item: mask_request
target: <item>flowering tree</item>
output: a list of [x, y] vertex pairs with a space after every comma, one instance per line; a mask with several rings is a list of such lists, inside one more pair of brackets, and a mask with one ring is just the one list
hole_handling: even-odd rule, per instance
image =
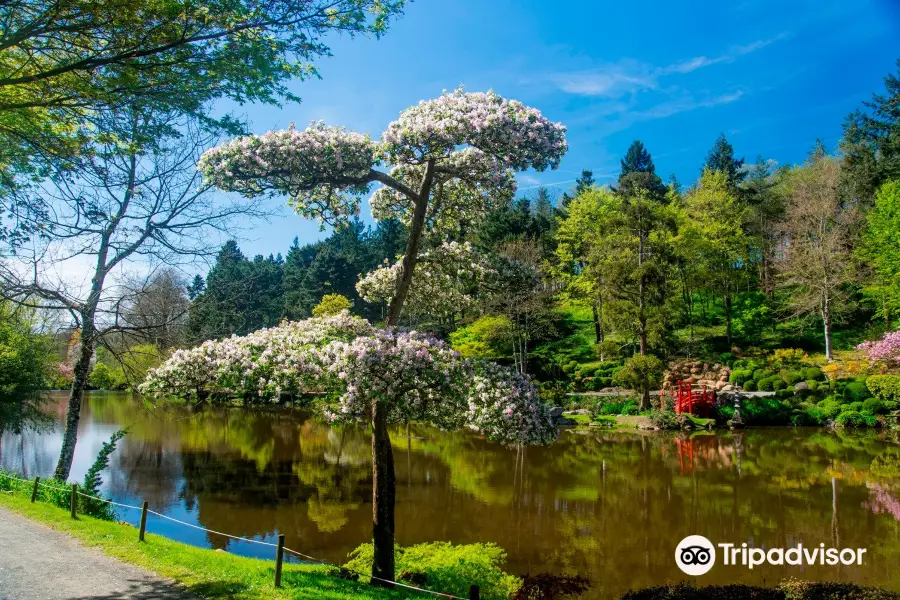
[[[311, 371], [316, 381], [340, 392], [328, 414], [334, 417], [365, 418], [372, 422], [374, 577], [389, 581], [394, 576], [394, 475], [388, 423], [400, 418], [426, 419], [444, 427], [458, 426], [465, 422], [496, 437], [524, 442], [546, 442], [552, 428], [531, 384], [524, 377], [507, 377], [499, 368], [485, 367], [471, 371], [461, 359], [437, 340], [395, 330], [410, 291], [424, 233], [440, 233], [478, 219], [496, 203], [506, 202], [515, 192], [514, 170], [555, 168], [567, 149], [564, 127], [545, 118], [539, 111], [493, 93], [466, 93], [460, 89], [405, 109], [378, 139], [315, 122], [303, 132], [293, 129], [239, 138], [206, 152], [198, 165], [206, 180], [221, 189], [237, 191], [249, 197], [272, 193], [285, 195], [298, 214], [334, 225], [359, 212], [360, 196], [369, 192], [371, 184], [382, 184], [370, 199], [375, 219], [395, 217], [406, 224], [410, 235], [400, 263], [365, 278], [359, 285], [372, 296], [389, 296], [386, 330], [348, 340], [335, 339], [317, 350]], [[440, 276], [452, 293], [465, 285], [465, 276], [458, 268], [455, 275], [432, 263], [425, 270], [425, 289], [441, 292]], [[453, 247], [433, 250], [454, 255]], [[427, 291], [418, 296], [424, 303]]]
[[900, 366], [900, 331], [886, 333], [881, 340], [865, 342], [857, 346], [857, 349], [864, 352], [869, 360], [873, 362], [882, 362], [892, 366]]
[[511, 444], [546, 443], [553, 440], [557, 432], [546, 406], [540, 404], [535, 386], [524, 376], [492, 363], [474, 363], [465, 359], [441, 341], [417, 332], [407, 332], [391, 327], [379, 329], [345, 311], [335, 316], [313, 318], [259, 331], [246, 336], [206, 342], [196, 349], [177, 351], [166, 364], [150, 373], [140, 392], [156, 397], [204, 395], [214, 392], [266, 400], [280, 397], [284, 393], [327, 392], [322, 413], [332, 422], [366, 420], [373, 424], [373, 442], [373, 533], [375, 552], [372, 577], [393, 580], [395, 483], [393, 459], [387, 425], [414, 420], [428, 422], [445, 429], [472, 428], [499, 442]]
[[[539, 111], [491, 92], [470, 94], [458, 89], [404, 110], [378, 140], [340, 128], [314, 123], [304, 131], [292, 129], [239, 138], [204, 153], [199, 166], [206, 179], [221, 189], [237, 191], [251, 197], [273, 192], [286, 195], [298, 214], [328, 223], [339, 222], [359, 212], [359, 198], [376, 182], [384, 185], [371, 198], [375, 218], [397, 217], [409, 227], [409, 238], [396, 277], [395, 288], [389, 303], [387, 324], [396, 326], [409, 291], [425, 228], [433, 230], [483, 215], [494, 203], [503, 202], [515, 192], [514, 170], [555, 168], [566, 151], [565, 127], [547, 120]], [[393, 166], [389, 173], [376, 168], [385, 163]]]

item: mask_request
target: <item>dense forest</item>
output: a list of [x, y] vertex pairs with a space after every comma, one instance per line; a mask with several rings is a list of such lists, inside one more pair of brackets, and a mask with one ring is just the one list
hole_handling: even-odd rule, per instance
[[[461, 287], [468, 301], [406, 311], [401, 324], [438, 333], [465, 355], [493, 358], [544, 380], [565, 379], [573, 364], [620, 360], [634, 354], [727, 361], [752, 349], [799, 348], [833, 358], [835, 353], [896, 328], [900, 315], [900, 175], [900, 78], [890, 74], [885, 80], [886, 90], [847, 117], [840, 146], [831, 150], [813, 140], [807, 159], [798, 165], [780, 165], [761, 156], [748, 162], [722, 134], [712, 145], [693, 182], [684, 184], [671, 175], [664, 181], [649, 149], [637, 140], [627, 149], [616, 181], [602, 186], [585, 170], [574, 187], [555, 198], [546, 187], [505, 201], [477, 224], [454, 231], [451, 241], [469, 244], [469, 251], [525, 267], [525, 274], [507, 278], [498, 288], [457, 277], [448, 287]], [[356, 285], [368, 272], [398, 256], [407, 241], [404, 225], [387, 219], [372, 228], [355, 219], [323, 240], [301, 246], [298, 240], [282, 254], [247, 258], [233, 240], [221, 247], [211, 271], [187, 281], [173, 270], [162, 270], [140, 292], [153, 295], [157, 314], [141, 317], [176, 325], [164, 339], [142, 340], [142, 351], [157, 356], [137, 369], [139, 375], [166, 355], [167, 350], [309, 317], [323, 296], [337, 294], [349, 300], [350, 311], [376, 322], [384, 319], [386, 304], [364, 301]], [[127, 357], [135, 340], [122, 335], [99, 355], [102, 363], [118, 352]], [[103, 367], [94, 377], [95, 385], [110, 385]], [[132, 321], [136, 318], [140, 302], [131, 302]], [[129, 378], [121, 373], [117, 385], [126, 386]]]

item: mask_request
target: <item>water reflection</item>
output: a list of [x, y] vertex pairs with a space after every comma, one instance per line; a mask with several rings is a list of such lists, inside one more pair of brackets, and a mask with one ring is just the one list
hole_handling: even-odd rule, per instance
[[[447, 434], [415, 425], [392, 432], [398, 481], [397, 536], [401, 545], [442, 539], [458, 543], [494, 541], [509, 552], [508, 570], [515, 572], [565, 571], [586, 575], [594, 581], [596, 598], [616, 597], [626, 589], [682, 579], [672, 559], [675, 546], [686, 534], [701, 534], [715, 541], [770, 547], [825, 544], [868, 548], [867, 564], [860, 567], [808, 567], [803, 571], [772, 567], [745, 571], [719, 566], [702, 578], [702, 583], [771, 583], [788, 576], [845, 580], [900, 589], [900, 576], [894, 566], [900, 554], [900, 448], [892, 434], [823, 432], [816, 430], [754, 430], [733, 434], [641, 434], [610, 431], [571, 431], [549, 448], [504, 448], [467, 433]], [[104, 440], [122, 425], [131, 431], [112, 458], [112, 472], [104, 475], [106, 492], [119, 501], [137, 504], [146, 498], [153, 509], [214, 530], [271, 541], [283, 532], [290, 547], [339, 563], [351, 549], [369, 538], [371, 518], [370, 442], [364, 428], [332, 428], [295, 409], [272, 410], [147, 408], [121, 394], [92, 394], [85, 403], [73, 476], [81, 478]], [[31, 476], [51, 473], [60, 445], [60, 428], [50, 433], [5, 434], [0, 442], [0, 464]], [[149, 529], [186, 542], [268, 557], [268, 549], [153, 519]], [[51, 408], [61, 425], [65, 413], [64, 398]], [[121, 517], [135, 522], [138, 515], [125, 513]]]

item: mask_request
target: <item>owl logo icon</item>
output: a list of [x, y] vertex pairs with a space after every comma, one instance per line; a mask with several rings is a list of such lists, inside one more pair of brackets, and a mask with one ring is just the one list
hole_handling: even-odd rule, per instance
[[682, 540], [675, 549], [675, 560], [677, 565], [686, 575], [697, 576], [707, 573], [715, 564], [715, 547], [712, 542], [703, 536], [691, 535]]

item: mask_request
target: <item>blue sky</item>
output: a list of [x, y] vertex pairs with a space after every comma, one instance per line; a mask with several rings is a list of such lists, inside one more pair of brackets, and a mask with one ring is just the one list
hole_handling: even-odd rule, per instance
[[[720, 132], [724, 132], [740, 155], [754, 161], [757, 155], [783, 163], [799, 163], [818, 137], [832, 148], [839, 139], [843, 117], [875, 92], [883, 90], [882, 80], [900, 56], [900, 0], [711, 0], [626, 2], [519, 0], [416, 0], [381, 40], [341, 37], [330, 40], [334, 56], [318, 62], [322, 79], [294, 83], [291, 90], [303, 98], [301, 105], [228, 107], [248, 119], [254, 133], [319, 120], [376, 135], [405, 107], [461, 85], [472, 92], [489, 89], [539, 108], [546, 116], [567, 125], [570, 150], [558, 170], [519, 175], [522, 194], [536, 186], [571, 181], [586, 167], [602, 183], [616, 176], [620, 158], [634, 138], [645, 142], [663, 179], [673, 172], [685, 185], [695, 180], [708, 150]], [[246, 255], [286, 252], [295, 235], [303, 244], [323, 237], [316, 225], [284, 211], [269, 223], [251, 227], [239, 242]], [[565, 183], [551, 188], [559, 194], [571, 185]], [[366, 204], [363, 217], [371, 222]]]

